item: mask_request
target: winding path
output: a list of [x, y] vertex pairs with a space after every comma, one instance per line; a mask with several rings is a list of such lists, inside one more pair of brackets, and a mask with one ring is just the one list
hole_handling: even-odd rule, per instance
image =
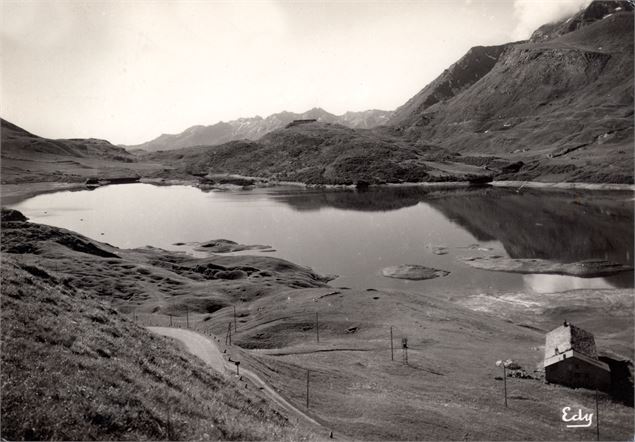
[[[221, 352], [213, 341], [207, 337], [191, 330], [166, 327], [154, 327], [148, 326], [147, 329], [153, 333], [175, 339], [183, 343], [189, 352], [198, 357], [215, 370], [222, 374], [228, 371], [230, 372], [234, 370], [234, 366], [226, 361], [223, 357]], [[290, 403], [280, 395], [257, 375], [249, 370], [242, 368], [240, 370], [241, 375], [249, 379], [255, 385], [263, 390], [268, 397], [290, 413], [312, 425], [316, 426], [325, 431], [325, 429], [322, 425], [305, 413]]]

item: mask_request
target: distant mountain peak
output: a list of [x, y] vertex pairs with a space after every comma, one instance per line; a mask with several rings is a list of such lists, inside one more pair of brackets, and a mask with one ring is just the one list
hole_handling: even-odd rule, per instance
[[583, 27], [604, 19], [616, 13], [625, 12], [630, 12], [635, 10], [635, 1], [631, 0], [594, 0], [585, 8], [573, 15], [557, 21], [540, 26], [531, 36], [529, 41], [536, 42], [549, 40], [575, 31]]
[[336, 123], [353, 128], [369, 128], [384, 124], [393, 112], [374, 109], [360, 112], [348, 112], [339, 116], [332, 114], [318, 106], [301, 113], [296, 113], [288, 111], [284, 111], [270, 115], [265, 118], [259, 116], [238, 118], [238, 119], [206, 126], [200, 125], [193, 126], [178, 134], [164, 134], [148, 142], [131, 146], [126, 146], [129, 150], [140, 149], [147, 151], [169, 150], [202, 145], [216, 145], [242, 139], [255, 140], [276, 129], [283, 128], [293, 121], [298, 120], [314, 119], [324, 123]]

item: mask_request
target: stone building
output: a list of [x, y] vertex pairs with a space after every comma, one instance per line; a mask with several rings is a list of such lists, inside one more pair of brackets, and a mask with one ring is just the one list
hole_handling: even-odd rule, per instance
[[286, 128], [290, 128], [291, 127], [300, 125], [305, 124], [312, 123], [317, 121], [317, 119], [296, 119], [298, 120], [294, 120], [286, 125]]
[[565, 322], [565, 324], [553, 330], [546, 335], [545, 354], [544, 364], [546, 381], [576, 388], [582, 388], [597, 389], [605, 391], [609, 389], [611, 382], [610, 368], [607, 364], [599, 360], [593, 335], [585, 330]]

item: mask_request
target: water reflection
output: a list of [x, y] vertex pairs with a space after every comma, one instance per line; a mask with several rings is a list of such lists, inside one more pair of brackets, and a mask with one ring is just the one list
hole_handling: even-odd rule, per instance
[[629, 265], [633, 264], [632, 254], [634, 237], [633, 228], [633, 209], [632, 194], [611, 195], [589, 192], [549, 192], [530, 190], [519, 193], [498, 189], [491, 189], [458, 197], [452, 195], [429, 202], [450, 219], [460, 224], [480, 240], [496, 239], [502, 243], [511, 258], [531, 258], [552, 259], [564, 262], [571, 262], [588, 259], [603, 259]]
[[563, 275], [539, 274], [533, 274], [531, 275], [523, 275], [523, 279], [527, 287], [531, 288], [532, 291], [538, 293], [549, 293], [560, 292], [579, 289], [606, 289], [615, 288], [617, 285], [606, 278], [581, 278]]
[[596, 258], [633, 265], [632, 251], [634, 242], [632, 193], [524, 189], [520, 192], [498, 188], [437, 189], [421, 187], [376, 188], [365, 192], [345, 191], [319, 191], [293, 192], [273, 197], [300, 211], [314, 211], [329, 207], [348, 210], [365, 211], [387, 211], [410, 207], [423, 202], [437, 209], [449, 219], [467, 230], [479, 241], [500, 241], [510, 257], [553, 259], [565, 262]]
[[[200, 242], [224, 237], [246, 244], [269, 244], [277, 251], [270, 254], [310, 267], [321, 273], [342, 275], [333, 284], [360, 287], [383, 287], [455, 293], [527, 290], [539, 292], [576, 288], [633, 287], [633, 272], [606, 278], [587, 279], [488, 272], [463, 265], [456, 259], [461, 256], [491, 254], [507, 255], [516, 258], [542, 258], [566, 261], [601, 258], [632, 265], [633, 233], [633, 194], [585, 192], [550, 192], [531, 190], [519, 192], [495, 188], [446, 189], [414, 187], [381, 188], [360, 192], [346, 190], [330, 191], [296, 188], [268, 188], [249, 191], [205, 192], [186, 186], [158, 187], [146, 183], [103, 187], [92, 192], [63, 192], [38, 196], [15, 205], [34, 221], [65, 227], [120, 247], [137, 247], [149, 245], [175, 250], [185, 250], [175, 242]], [[419, 264], [451, 271], [450, 276], [429, 281], [409, 282], [385, 278], [379, 275], [380, 268], [400, 264]], [[447, 247], [447, 255], [434, 254], [434, 245]], [[483, 251], [468, 248], [474, 242], [491, 249]]]

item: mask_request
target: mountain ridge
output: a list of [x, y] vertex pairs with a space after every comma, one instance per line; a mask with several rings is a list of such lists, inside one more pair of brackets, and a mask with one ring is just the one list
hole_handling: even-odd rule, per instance
[[147, 142], [134, 145], [122, 145], [129, 151], [140, 149], [144, 151], [153, 152], [160, 150], [170, 150], [201, 145], [214, 145], [242, 139], [255, 140], [276, 129], [282, 128], [294, 120], [305, 119], [314, 119], [327, 123], [338, 123], [353, 128], [368, 128], [375, 127], [386, 122], [393, 112], [374, 109], [356, 112], [347, 112], [341, 115], [332, 114], [320, 108], [313, 108], [305, 112], [299, 113], [284, 111], [264, 117], [258, 115], [253, 117], [243, 117], [225, 122], [221, 121], [212, 125], [194, 125], [177, 134], [163, 134], [156, 138]]
[[149, 157], [160, 162], [168, 161], [181, 171], [195, 170], [199, 174], [224, 172], [318, 184], [351, 184], [359, 181], [373, 184], [406, 182], [496, 180], [633, 184], [633, 5], [628, 1], [595, 2], [562, 22], [539, 27], [532, 39], [495, 46], [476, 46], [394, 112], [384, 126], [344, 133], [338, 125], [323, 121], [321, 126], [304, 125], [277, 129], [257, 140], [244, 144], [175, 151], [175, 156]]

